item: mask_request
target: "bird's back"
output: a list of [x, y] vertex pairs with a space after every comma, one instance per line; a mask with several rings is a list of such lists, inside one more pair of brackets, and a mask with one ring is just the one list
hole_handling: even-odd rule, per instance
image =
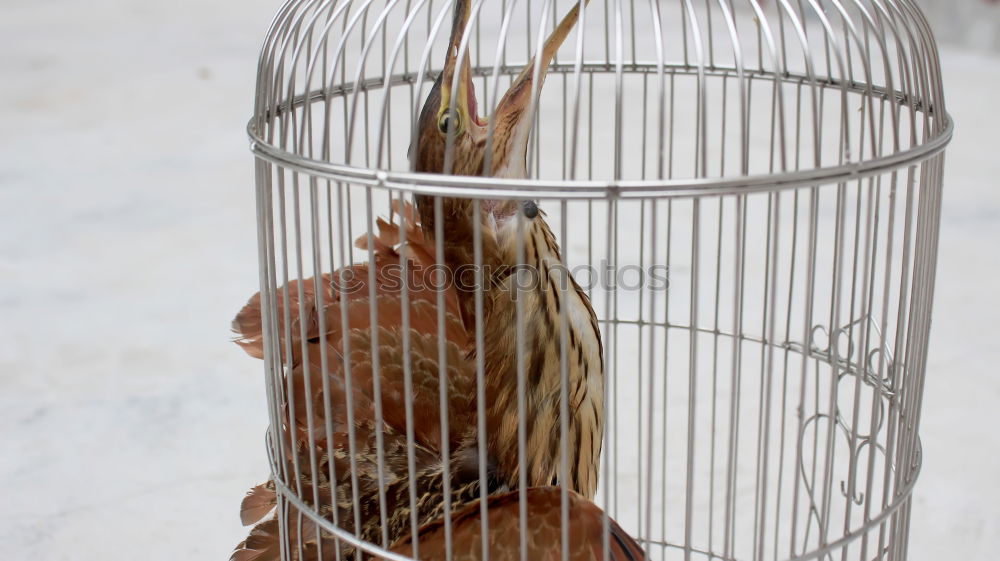
[[[353, 265], [319, 279], [296, 280], [276, 291], [277, 316], [276, 346], [285, 370], [283, 378], [289, 400], [283, 406], [285, 421], [280, 433], [289, 474], [299, 473], [298, 479], [285, 482], [318, 511], [349, 531], [359, 528], [362, 538], [387, 545], [411, 529], [410, 484], [414, 484], [418, 525], [440, 515], [442, 502], [442, 452], [470, 446], [468, 435], [475, 429], [475, 367], [468, 357], [469, 336], [462, 321], [454, 288], [439, 291], [428, 276], [433, 264], [433, 243], [423, 234], [411, 206], [398, 208], [407, 243], [401, 245], [401, 225], [379, 220], [379, 236], [359, 238], [357, 247], [372, 250], [373, 262]], [[273, 520], [264, 518], [276, 502], [273, 484], [254, 487], [244, 501], [243, 524], [259, 523], [232, 558], [272, 550]], [[233, 321], [238, 343], [249, 355], [264, 358], [261, 295], [254, 295]], [[465, 467], [469, 453], [448, 463], [457, 474], [468, 473], [470, 482], [452, 476], [454, 498], [459, 502], [478, 497], [478, 465]], [[440, 396], [443, 382], [447, 401], [447, 431], [443, 431]], [[439, 323], [438, 303], [444, 296], [444, 324]], [[408, 417], [412, 418], [412, 446], [407, 435]], [[303, 539], [313, 549], [315, 539], [303, 532]], [[413, 455], [413, 473], [407, 460]]]

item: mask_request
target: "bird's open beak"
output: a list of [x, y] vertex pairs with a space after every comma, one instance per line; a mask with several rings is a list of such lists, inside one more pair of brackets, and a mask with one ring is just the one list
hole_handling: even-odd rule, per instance
[[[552, 60], [579, 18], [580, 3], [577, 3], [564, 17], [545, 41], [539, 58], [528, 63], [502, 97], [491, 120], [495, 123], [493, 130], [492, 153], [487, 160], [491, 162], [490, 170], [483, 170], [483, 175], [507, 175], [506, 170], [520, 162], [522, 168], [527, 151], [528, 137], [533, 119], [528, 115], [533, 95], [540, 91]], [[460, 55], [460, 45], [470, 18], [472, 0], [456, 0], [448, 51], [441, 79], [441, 101], [437, 116], [437, 126], [442, 131], [458, 135], [476, 126], [485, 133], [489, 123], [478, 116], [468, 45]], [[452, 110], [458, 113], [450, 120]], [[455, 72], [460, 73], [456, 83]]]
[[[580, 3], [576, 3], [544, 42], [539, 59], [530, 61], [516, 78], [499, 103], [494, 114], [495, 127], [493, 145], [500, 153], [494, 154], [493, 169], [515, 158], [523, 160], [527, 152], [527, 142], [533, 119], [529, 112], [533, 96], [537, 96], [543, 85], [552, 59], [576, 24], [579, 17]], [[537, 66], [537, 85], [535, 84], [536, 64]], [[587, 4], [590, 0], [583, 0], [583, 4]], [[504, 154], [504, 146], [509, 151]]]

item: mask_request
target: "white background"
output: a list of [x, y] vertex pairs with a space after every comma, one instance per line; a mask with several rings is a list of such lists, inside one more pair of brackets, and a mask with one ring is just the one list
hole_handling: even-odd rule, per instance
[[[278, 2], [272, 0], [143, 2], [49, 0], [45, 2], [4, 2], [0, 11], [0, 363], [0, 557], [7, 559], [225, 559], [246, 531], [238, 523], [238, 504], [246, 489], [267, 475], [262, 436], [266, 421], [261, 366], [229, 342], [229, 320], [258, 285], [251, 163], [243, 128], [250, 113], [258, 45]], [[910, 553], [912, 561], [994, 559], [1000, 548], [1000, 413], [998, 274], [1000, 270], [1000, 109], [1000, 63], [995, 26], [977, 24], [975, 36], [954, 32], [964, 24], [939, 22], [946, 34], [967, 46], [942, 46], [949, 107], [958, 127], [948, 154], [936, 301], [922, 423], [924, 468], [915, 491]], [[949, 11], [932, 6], [935, 17], [973, 11], [972, 21], [1000, 21], [1000, 7], [994, 4]]]

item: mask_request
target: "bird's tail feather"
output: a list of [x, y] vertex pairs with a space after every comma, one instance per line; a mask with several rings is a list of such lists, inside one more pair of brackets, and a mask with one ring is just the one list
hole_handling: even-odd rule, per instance
[[268, 481], [252, 488], [246, 495], [241, 504], [241, 523], [246, 526], [256, 523], [273, 510], [277, 502], [277, 498], [274, 484], [272, 480]]

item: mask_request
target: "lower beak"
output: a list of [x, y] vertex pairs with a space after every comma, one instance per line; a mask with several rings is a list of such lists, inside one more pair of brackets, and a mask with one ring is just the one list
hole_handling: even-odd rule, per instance
[[[581, 5], [577, 3], [563, 18], [553, 32], [547, 37], [538, 60], [532, 59], [516, 78], [499, 103], [494, 114], [495, 129], [493, 145], [499, 148], [508, 146], [521, 152], [517, 156], [523, 158], [527, 152], [527, 139], [534, 117], [525, 118], [529, 111], [533, 97], [540, 93], [551, 62], [557, 52], [577, 22]], [[503, 159], [494, 159], [494, 164], [499, 164]], [[587, 5], [590, 0], [583, 0], [582, 4]], [[513, 144], [508, 140], [513, 136]], [[535, 83], [537, 71], [537, 86]]]

